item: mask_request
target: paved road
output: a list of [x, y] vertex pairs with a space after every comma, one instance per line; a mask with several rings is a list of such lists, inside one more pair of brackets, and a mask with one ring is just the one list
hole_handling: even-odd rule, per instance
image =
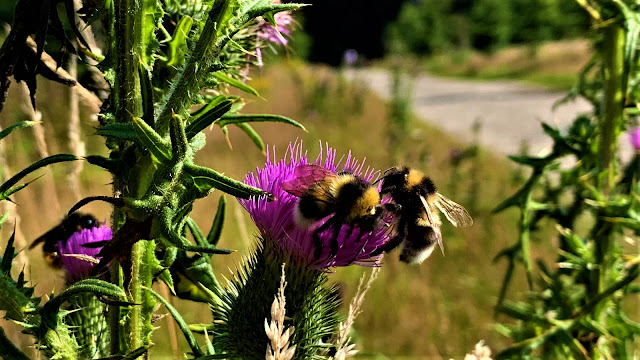
[[[497, 81], [485, 82], [438, 78], [428, 75], [422, 75], [414, 79], [413, 104], [415, 114], [426, 121], [465, 141], [471, 140], [472, 133], [471, 129], [475, 121], [480, 121], [482, 125], [479, 140], [484, 147], [505, 154], [517, 154], [523, 142], [528, 145], [530, 154], [541, 154], [550, 151], [552, 143], [539, 126], [541, 121], [558, 125], [565, 130], [578, 113], [589, 111], [591, 107], [586, 101], [581, 100], [565, 104], [552, 111], [552, 105], [565, 94], [552, 92], [536, 87], [508, 81]], [[367, 69], [354, 72], [348, 75], [366, 83], [368, 87], [384, 99], [389, 99], [391, 78], [385, 70]], [[622, 135], [620, 145], [625, 159], [631, 156], [631, 149], [626, 136]]]

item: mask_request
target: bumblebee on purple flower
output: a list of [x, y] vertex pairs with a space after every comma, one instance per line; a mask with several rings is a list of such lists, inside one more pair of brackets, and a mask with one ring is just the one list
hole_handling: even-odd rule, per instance
[[[419, 171], [407, 168], [390, 168], [379, 180], [373, 181], [378, 173], [368, 169], [363, 173], [363, 164], [354, 160], [349, 153], [343, 166], [335, 162], [335, 150], [327, 147], [324, 161], [321, 153], [313, 163], [309, 163], [300, 143], [290, 144], [284, 159], [277, 163], [268, 158], [264, 169], [257, 169], [257, 176], [250, 173], [245, 181], [250, 185], [258, 187], [273, 194], [278, 201], [269, 202], [265, 199], [240, 200], [244, 207], [248, 210], [268, 245], [274, 243], [287, 253], [302, 257], [315, 268], [323, 268], [371, 262], [378, 266], [379, 255], [403, 245], [400, 260], [409, 263], [422, 263], [432, 252], [437, 243], [444, 252], [440, 228], [442, 223], [437, 213], [441, 211], [454, 226], [469, 226], [474, 222], [464, 207], [438, 193], [432, 181]], [[380, 179], [382, 184], [380, 189], [376, 184]]]
[[270, 202], [263, 198], [240, 201], [250, 214], [268, 246], [275, 245], [291, 256], [300, 257], [313, 268], [322, 269], [334, 266], [363, 265], [378, 265], [379, 258], [371, 254], [388, 241], [391, 231], [389, 224], [393, 222], [393, 213], [384, 211], [385, 205], [381, 204], [379, 190], [372, 184], [378, 172], [368, 168], [363, 171], [364, 162], [358, 162], [350, 154], [336, 162], [336, 151], [329, 147], [309, 164], [301, 143], [290, 144], [284, 158], [277, 162], [274, 154], [269, 154], [265, 167], [247, 175], [246, 183], [270, 192], [275, 196], [276, 201]]

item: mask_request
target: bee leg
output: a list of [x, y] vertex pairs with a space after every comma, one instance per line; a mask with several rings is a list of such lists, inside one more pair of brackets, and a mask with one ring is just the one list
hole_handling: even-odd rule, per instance
[[[336, 224], [335, 215], [327, 220], [324, 224], [319, 227], [314, 231], [312, 236], [314, 243], [315, 248], [314, 253], [314, 258], [317, 259], [321, 257], [324, 246], [322, 239], [320, 237], [320, 233], [324, 231], [332, 226], [337, 226], [337, 232], [339, 233], [340, 228], [340, 224]], [[336, 231], [334, 231], [334, 235], [332, 239], [330, 245], [332, 249], [335, 247], [337, 252], [338, 245]]]
[[385, 244], [373, 251], [371, 256], [376, 256], [382, 253], [386, 253], [391, 251], [397, 247], [402, 243], [406, 236], [406, 225], [407, 227], [406, 221], [402, 216], [398, 222], [398, 234], [394, 237], [385, 243]]
[[402, 210], [402, 206], [398, 204], [392, 203], [384, 203], [386, 204], [382, 204], [382, 207], [388, 212], [398, 215], [400, 214]]
[[[339, 223], [335, 223], [337, 224], [334, 224], [334, 231], [330, 244], [330, 257], [334, 257], [336, 256], [339, 249], [339, 244], [338, 239], [340, 231], [343, 225]], [[344, 238], [346, 239], [349, 236], [352, 230], [352, 227], [350, 227], [348, 233], [347, 237]]]

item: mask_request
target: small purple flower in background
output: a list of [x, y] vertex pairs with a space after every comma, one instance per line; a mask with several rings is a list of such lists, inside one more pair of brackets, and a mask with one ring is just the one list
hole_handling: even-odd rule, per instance
[[343, 60], [346, 65], [350, 67], [355, 65], [358, 59], [358, 54], [356, 50], [354, 49], [349, 49], [344, 52], [343, 56]]
[[[361, 265], [378, 266], [380, 257], [372, 257], [371, 254], [388, 240], [391, 234], [390, 228], [385, 223], [392, 223], [389, 214], [378, 227], [368, 233], [361, 233], [356, 229], [347, 237], [349, 225], [342, 225], [338, 238], [339, 248], [335, 256], [330, 255], [330, 246], [334, 231], [332, 227], [318, 234], [324, 246], [319, 257], [315, 259], [316, 247], [312, 237], [314, 230], [322, 225], [327, 219], [321, 220], [310, 229], [303, 229], [295, 225], [294, 212], [298, 198], [282, 189], [281, 184], [295, 179], [294, 170], [301, 165], [310, 164], [300, 141], [290, 144], [284, 157], [278, 161], [275, 152], [268, 154], [265, 166], [247, 175], [245, 182], [249, 185], [257, 187], [269, 192], [275, 196], [275, 201], [267, 202], [266, 198], [239, 200], [250, 215], [267, 245], [275, 245], [288, 255], [301, 259], [313, 269], [325, 269], [330, 267], [347, 266], [352, 264]], [[369, 168], [363, 171], [364, 163], [354, 159], [350, 153], [336, 162], [336, 150], [326, 146], [324, 157], [322, 151], [312, 163], [333, 172], [348, 171], [370, 183], [378, 173]]]
[[640, 152], [640, 127], [636, 127], [631, 130], [630, 129], [629, 135], [630, 141], [636, 152]]
[[102, 225], [88, 229], [84, 229], [74, 233], [65, 241], [59, 241], [58, 246], [64, 268], [67, 275], [67, 280], [68, 284], [72, 284], [87, 277], [95, 264], [93, 260], [97, 260], [96, 256], [100, 251], [102, 247], [85, 247], [86, 244], [111, 240], [113, 235], [110, 227]]
[[[256, 48], [256, 55], [258, 66], [262, 68], [262, 52], [261, 48], [264, 46], [263, 42], [275, 52], [275, 50], [272, 45], [285, 46], [288, 44], [288, 37], [291, 33], [291, 28], [293, 23], [293, 19], [291, 13], [287, 11], [283, 11], [275, 14], [274, 19], [276, 23], [276, 27], [275, 27], [264, 19], [260, 19], [257, 29], [258, 42]], [[276, 0], [271, 3], [274, 4], [280, 4], [280, 0]]]

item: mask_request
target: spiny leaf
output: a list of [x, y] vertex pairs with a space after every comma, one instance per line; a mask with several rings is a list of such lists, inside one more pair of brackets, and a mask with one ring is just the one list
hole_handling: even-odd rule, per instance
[[208, 234], [206, 239], [208, 243], [215, 246], [219, 242], [221, 235], [224, 221], [226, 212], [226, 200], [223, 194], [219, 199], [217, 211], [210, 230]]
[[[198, 133], [203, 130], [210, 125], [215, 121], [219, 119], [230, 110], [232, 106], [234, 101], [230, 99], [222, 99], [221, 101], [217, 102], [217, 104], [204, 112], [195, 119], [188, 124], [185, 130], [188, 139], [192, 138]], [[208, 104], [207, 108], [210, 106]]]
[[14, 124], [0, 131], [0, 140], [2, 140], [3, 139], [14, 131], [20, 128], [32, 126], [40, 122], [36, 121], [23, 121]]
[[252, 141], [258, 148], [264, 156], [266, 153], [266, 148], [264, 143], [261, 137], [260, 136], [249, 124], [245, 123], [237, 123], [239, 124], [234, 124], [243, 131]]
[[260, 189], [250, 186], [221, 174], [215, 170], [200, 166], [192, 165], [185, 168], [186, 172], [193, 177], [195, 185], [199, 188], [202, 193], [206, 193], [215, 188], [237, 197], [247, 199], [251, 196], [268, 196], [272, 197], [272, 195]]
[[0, 265], [0, 271], [9, 276], [10, 276], [12, 262], [15, 257], [15, 249], [13, 245], [15, 240], [15, 228], [10, 237], [6, 246], [5, 251], [1, 260]]
[[189, 16], [183, 16], [175, 29], [171, 40], [169, 43], [169, 49], [167, 55], [168, 59], [167, 66], [172, 67], [176, 67], [182, 65], [188, 50], [187, 39], [193, 25], [193, 18]]
[[158, 27], [164, 14], [161, 3], [157, 0], [144, 0], [141, 2], [143, 7], [142, 12], [143, 16], [142, 19], [140, 39], [140, 45], [142, 49], [141, 54], [141, 62], [146, 66], [152, 66], [154, 61], [154, 54], [159, 46], [159, 43], [155, 36]]
[[288, 124], [299, 128], [305, 131], [307, 131], [305, 127], [301, 124], [294, 120], [284, 116], [279, 115], [261, 114], [235, 114], [231, 115], [226, 115], [221, 118], [216, 124], [220, 126], [224, 126], [230, 124], [234, 124], [252, 122], [275, 122]]
[[193, 334], [184, 320], [178, 311], [161, 296], [151, 289], [149, 288], [145, 288], [148, 292], [154, 296], [160, 303], [162, 303], [172, 316], [176, 322], [183, 333], [187, 342], [192, 350], [195, 356], [199, 357], [205, 355], [200, 348]]
[[153, 156], [161, 163], [169, 163], [171, 159], [171, 153], [169, 144], [150, 126], [143, 120], [137, 117], [133, 117], [132, 122], [134, 129], [141, 144], [146, 147]]
[[16, 184], [16, 183], [29, 174], [45, 166], [56, 163], [63, 162], [79, 160], [82, 159], [74, 155], [66, 154], [57, 154], [42, 159], [30, 165], [12, 177], [0, 186], [0, 193], [4, 193]]
[[138, 141], [138, 136], [134, 128], [133, 124], [129, 123], [112, 123], [110, 124], [102, 125], [96, 129], [96, 134], [106, 137], [110, 137], [128, 141]]
[[204, 237], [204, 235], [198, 226], [192, 218], [188, 217], [187, 220], [186, 224], [194, 239], [197, 244], [203, 246], [210, 245]]
[[151, 126], [153, 126], [154, 122], [154, 110], [153, 91], [153, 87], [151, 77], [151, 72], [141, 63], [138, 68], [140, 78], [141, 96], [143, 108], [143, 115], [142, 117], [145, 122]]
[[238, 89], [247, 93], [255, 96], [259, 96], [259, 94], [254, 88], [239, 80], [230, 77], [226, 75], [219, 71], [214, 73], [213, 72], [213, 77], [220, 81], [228, 84]]

